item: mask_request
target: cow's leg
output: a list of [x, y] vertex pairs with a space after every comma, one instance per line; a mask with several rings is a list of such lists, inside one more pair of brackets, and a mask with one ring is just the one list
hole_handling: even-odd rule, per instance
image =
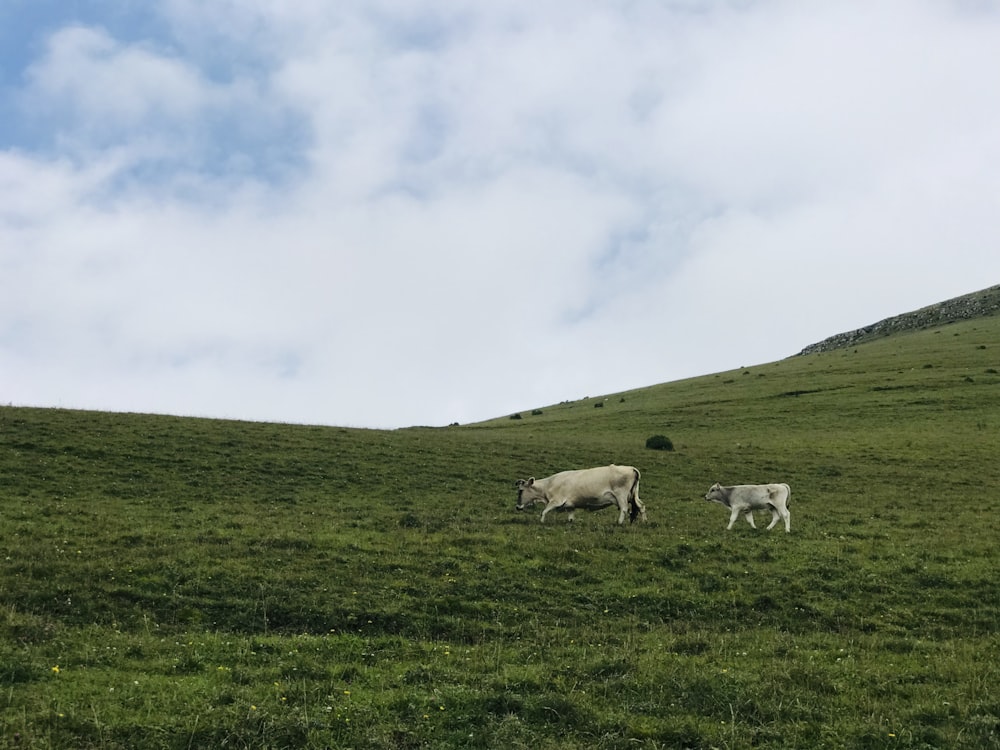
[[[626, 506], [628, 507], [630, 514], [630, 522], [634, 522], [636, 516], [640, 517], [643, 522], [647, 521], [647, 519], [644, 504], [639, 498], [636, 492], [631, 498], [626, 500]], [[632, 505], [634, 502], [634, 516]]]
[[[544, 524], [546, 515], [551, 512], [565, 507], [566, 505], [564, 501], [557, 501], [559, 500], [548, 503], [542, 513], [541, 520]], [[570, 506], [569, 511], [569, 520], [572, 521], [574, 509]]]
[[728, 525], [726, 530], [731, 530], [739, 516], [741, 511], [739, 508], [734, 508], [731, 513], [731, 517]]
[[643, 502], [640, 501], [637, 495], [635, 496], [634, 501], [639, 510], [639, 514], [642, 521], [646, 523], [647, 519], [646, 510]]
[[753, 516], [753, 509], [748, 509], [745, 513], [745, 518], [749, 524], [752, 528], [756, 529], [755, 522]]
[[629, 509], [629, 503], [627, 497], [623, 498], [611, 491], [606, 491], [600, 499], [602, 503], [601, 507], [613, 506], [619, 509], [618, 525], [623, 525], [625, 519]]

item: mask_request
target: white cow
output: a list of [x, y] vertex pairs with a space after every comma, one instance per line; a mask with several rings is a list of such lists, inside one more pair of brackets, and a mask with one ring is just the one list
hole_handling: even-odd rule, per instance
[[790, 532], [790, 514], [788, 507], [790, 500], [790, 488], [788, 484], [741, 485], [724, 487], [716, 482], [705, 496], [705, 500], [719, 503], [732, 510], [727, 530], [732, 528], [740, 514], [745, 514], [745, 518], [752, 527], [756, 528], [752, 512], [757, 509], [771, 509], [773, 519], [766, 529], [771, 530], [781, 518], [784, 522], [786, 532]]
[[569, 512], [568, 520], [573, 522], [575, 509], [592, 511], [615, 505], [619, 510], [618, 524], [623, 524], [627, 511], [632, 523], [638, 515], [646, 522], [645, 507], [638, 495], [639, 471], [633, 467], [612, 465], [588, 469], [564, 471], [542, 479], [517, 480], [518, 498], [516, 510], [520, 511], [540, 503], [546, 504], [540, 517], [543, 523], [548, 513], [554, 510]]

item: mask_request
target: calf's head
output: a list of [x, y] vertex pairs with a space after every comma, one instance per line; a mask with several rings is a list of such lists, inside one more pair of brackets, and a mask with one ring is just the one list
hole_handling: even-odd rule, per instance
[[526, 480], [518, 480], [516, 484], [518, 495], [516, 510], [521, 511], [538, 503], [546, 502], [544, 495], [539, 489], [534, 486], [535, 481], [534, 476]]
[[727, 506], [729, 503], [728, 498], [722, 486], [717, 482], [709, 489], [704, 498], [707, 501], [720, 503]]

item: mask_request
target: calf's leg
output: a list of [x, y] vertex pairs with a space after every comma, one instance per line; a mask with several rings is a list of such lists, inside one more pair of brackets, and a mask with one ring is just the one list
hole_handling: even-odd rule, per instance
[[784, 521], [786, 533], [790, 532], [790, 513], [786, 506], [782, 505], [778, 505], [774, 506], [771, 506], [772, 516], [772, 520], [767, 529], [770, 530], [777, 525], [779, 519]]
[[731, 513], [731, 517], [728, 525], [726, 530], [731, 530], [739, 516], [741, 511], [739, 508], [734, 508]]
[[772, 519], [770, 523], [767, 527], [767, 530], [771, 530], [778, 523], [780, 516], [779, 510], [774, 506], [769, 506], [772, 513]]

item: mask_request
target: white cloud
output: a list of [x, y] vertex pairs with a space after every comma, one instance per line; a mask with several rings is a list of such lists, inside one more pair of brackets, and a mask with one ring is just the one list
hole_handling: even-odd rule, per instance
[[194, 69], [182, 62], [133, 46], [123, 46], [100, 30], [74, 27], [57, 32], [50, 40], [47, 56], [29, 71], [29, 80], [40, 98], [71, 110], [75, 118], [94, 128], [113, 128], [127, 131], [155, 119], [188, 119], [207, 106], [212, 93]]
[[461, 421], [783, 357], [824, 336], [997, 281], [1000, 104], [988, 95], [1000, 50], [996, 8], [932, 2], [845, 3], [821, 8], [792, 3], [552, 3], [462, 4], [215, 2], [168, 1], [155, 6], [171, 33], [167, 39], [121, 38], [97, 27], [67, 22], [26, 70], [22, 112], [41, 131], [43, 148], [0, 151], [0, 268], [14, 290], [0, 301], [0, 339], [7, 401], [374, 426]]
[[697, 80], [685, 97], [664, 113], [664, 126], [678, 141], [669, 158], [682, 173], [707, 192], [740, 205], [779, 203], [862, 187], [868, 177], [932, 155], [996, 117], [996, 107], [981, 96], [984, 73], [997, 55], [992, 48], [998, 30], [994, 19], [992, 33], [986, 35], [967, 20], [932, 12], [928, 6], [911, 4], [908, 13], [893, 3], [862, 4], [846, 3], [815, 9], [799, 5], [777, 7], [770, 12], [740, 17], [740, 23], [704, 40]]

